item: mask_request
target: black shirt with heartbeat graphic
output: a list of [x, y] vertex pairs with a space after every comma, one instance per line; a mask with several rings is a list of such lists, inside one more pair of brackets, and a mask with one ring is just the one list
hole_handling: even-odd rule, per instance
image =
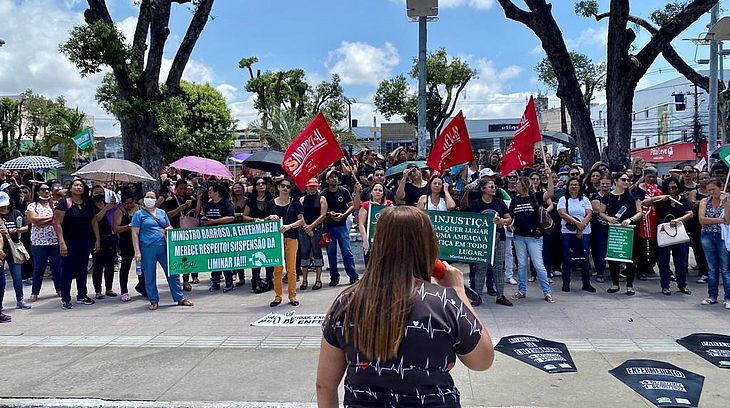
[[[347, 363], [344, 403], [345, 407], [386, 406], [408, 407], [417, 406], [460, 407], [459, 393], [449, 372], [455, 366], [456, 354], [467, 354], [475, 348], [481, 337], [481, 326], [476, 318], [458, 297], [454, 290], [430, 283], [420, 282], [415, 291], [404, 337], [397, 357], [387, 361], [368, 361], [353, 345], [344, 343], [342, 320], [338, 321], [331, 317], [323, 324], [323, 336], [328, 343], [345, 351]], [[335, 300], [330, 316], [338, 316], [345, 303], [342, 295]]]

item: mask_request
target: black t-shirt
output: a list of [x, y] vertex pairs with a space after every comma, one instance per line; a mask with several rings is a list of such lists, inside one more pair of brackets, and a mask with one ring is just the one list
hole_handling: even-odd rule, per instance
[[257, 219], [263, 219], [271, 215], [268, 203], [272, 198], [271, 195], [267, 194], [265, 195], [263, 200], [258, 200], [256, 194], [247, 195], [247, 208], [249, 208], [249, 217]]
[[170, 217], [169, 213], [175, 210], [186, 202], [189, 199], [187, 198], [180, 199], [175, 193], [171, 197], [164, 201], [161, 207], [167, 214], [171, 224], [172, 228], [180, 228], [180, 219], [183, 212], [187, 211], [192, 208], [195, 208], [195, 203], [191, 203], [191, 205], [188, 210], [182, 211], [177, 214], [173, 217]]
[[[75, 203], [69, 198], [63, 198], [57, 203], [56, 210], [65, 212], [64, 219], [62, 225], [64, 240], [95, 240], [95, 236], [91, 224], [95, 214], [94, 210], [95, 206], [91, 200], [84, 200], [80, 205]], [[67, 208], [67, 201], [71, 202], [71, 208]]]
[[680, 218], [685, 215], [687, 211], [691, 211], [691, 208], [686, 198], [680, 197], [678, 201], [682, 204], [678, 204], [671, 200], [660, 201], [655, 203], [654, 206], [657, 212], [657, 218], [659, 223], [669, 222], [672, 219]]
[[606, 215], [614, 217], [619, 210], [623, 207], [626, 207], [626, 210], [618, 220], [620, 222], [633, 216], [637, 213], [636, 208], [636, 199], [630, 192], [626, 191], [619, 196], [613, 193], [609, 193], [603, 196], [601, 200], [602, 204], [606, 206]]
[[[21, 228], [25, 223], [25, 219], [20, 211], [15, 209], [8, 213], [5, 217], [0, 216], [0, 221], [7, 230], [18, 229], [17, 224], [18, 217], [22, 218], [21, 219]], [[3, 250], [7, 256], [11, 254], [8, 239], [7, 241], [7, 236], [3, 236], [4, 247]], [[10, 235], [13, 242], [19, 242], [20, 238], [20, 234], [15, 233]], [[0, 279], [5, 279], [3, 275]]]
[[[289, 204], [283, 206], [277, 205], [273, 199], [268, 203], [269, 207], [269, 212], [273, 215], [278, 215], [282, 221], [282, 225], [291, 224], [297, 221], [299, 215], [303, 214], [303, 209], [299, 200], [291, 198]], [[284, 233], [284, 237], [289, 238], [298, 238], [298, 234], [299, 228], [289, 230]]]
[[[495, 212], [499, 217], [503, 217], [509, 211], [504, 201], [500, 199], [495, 197], [489, 204], [485, 203], [481, 198], [471, 201], [469, 206], [468, 211], [478, 213], [482, 213]], [[505, 234], [504, 227], [498, 227], [497, 230], [500, 241], [505, 241]]]
[[[107, 216], [110, 212], [107, 212], [101, 221], [98, 221], [98, 227], [100, 236], [111, 236], [113, 233], [111, 226], [109, 223]], [[95, 206], [94, 207], [94, 214], [97, 215], [102, 210]], [[114, 210], [108, 210], [113, 211]]]
[[544, 206], [545, 202], [543, 199], [544, 192], [538, 192], [525, 197], [519, 196], [513, 197], [510, 204], [509, 211], [513, 219], [514, 232], [519, 235], [529, 237], [541, 237], [542, 235], [539, 230], [539, 219], [538, 206]]
[[405, 194], [404, 200], [406, 205], [416, 206], [421, 196], [426, 194], [428, 187], [428, 183], [423, 187], [418, 187], [411, 183], [406, 183], [404, 188]]
[[323, 336], [329, 344], [345, 351], [347, 369], [344, 382], [345, 393], [344, 400], [345, 406], [425, 406], [460, 407], [459, 393], [450, 374], [456, 362], [456, 354], [464, 355], [474, 350], [480, 339], [482, 328], [475, 316], [465, 307], [452, 288], [446, 288], [422, 281], [418, 286], [411, 301], [412, 306], [408, 315], [403, 339], [397, 357], [386, 361], [368, 361], [352, 344], [344, 342], [343, 325], [343, 312], [347, 295], [338, 296], [333, 305], [332, 311], [323, 325]]
[[[338, 186], [336, 191], [332, 192], [329, 188], [324, 189], [320, 194], [325, 197], [328, 205], [328, 212], [331, 211], [338, 213], [344, 213], [349, 209], [349, 204], [352, 200], [351, 195], [348, 189], [342, 186]], [[346, 226], [346, 217], [339, 221], [335, 221], [328, 217], [326, 221], [327, 226]]]
[[368, 164], [367, 162], [363, 162], [358, 168], [356, 174], [358, 178], [362, 176], [363, 177], [367, 179], [369, 175], [374, 173], [375, 169], [376, 168], [374, 164], [372, 165]]
[[234, 208], [230, 201], [230, 200], [223, 198], [217, 203], [211, 200], [206, 204], [205, 209], [205, 214], [208, 219], [217, 219], [230, 216], [234, 216]]

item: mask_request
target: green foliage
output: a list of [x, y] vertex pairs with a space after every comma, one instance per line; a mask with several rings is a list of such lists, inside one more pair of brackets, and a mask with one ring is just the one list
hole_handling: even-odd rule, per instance
[[67, 169], [75, 168], [74, 164], [80, 159], [88, 158], [94, 152], [94, 144], [84, 150], [79, 150], [73, 139], [74, 136], [82, 132], [85, 128], [86, 115], [82, 112], [76, 109], [71, 109], [64, 106], [58, 106], [54, 111], [51, 125], [49, 128], [48, 133], [44, 136], [42, 145], [40, 149], [43, 155], [49, 155], [55, 146], [59, 145], [59, 152], [63, 153], [61, 159]]
[[[472, 78], [476, 76], [476, 71], [465, 62], [458, 58], [449, 59], [445, 50], [442, 48], [427, 56], [427, 101], [426, 105], [427, 127], [432, 136], [442, 125], [448, 117], [448, 111], [454, 107], [458, 99], [458, 91]], [[411, 93], [405, 76], [399, 75], [393, 78], [382, 81], [375, 94], [375, 105], [377, 110], [389, 119], [393, 116], [401, 116], [408, 124], [417, 125], [417, 108], [418, 102], [417, 93]], [[418, 76], [418, 61], [414, 58], [412, 68], [409, 74], [415, 80]]]
[[597, 15], [599, 10], [599, 6], [597, 0], [587, 0], [583, 1], [579, 1], [575, 3], [575, 12], [577, 15], [581, 15], [585, 17], [591, 17]]
[[101, 86], [97, 89], [96, 98], [97, 102], [108, 112], [112, 114], [119, 119], [127, 119], [134, 120], [142, 117], [147, 113], [156, 109], [158, 102], [151, 100], [143, 100], [136, 96], [132, 96], [128, 99], [122, 98], [119, 94], [117, 83], [113, 74], [109, 73], [104, 76]]
[[[604, 61], [596, 65], [587, 55], [574, 52], [570, 52], [570, 57], [579, 83], [587, 88], [592, 87], [594, 91], [600, 91], [605, 83], [606, 65]], [[539, 79], [553, 89], [557, 89], [558, 81], [549, 59], [546, 56], [541, 62], [536, 65], [535, 69]]]
[[207, 84], [203, 85], [181, 81], [182, 95], [173, 97], [158, 104], [156, 111], [158, 127], [156, 131], [156, 136], [169, 142], [164, 152], [164, 162], [170, 162], [187, 155], [194, 155], [224, 161], [229, 157], [234, 146], [236, 136], [233, 132], [235, 124], [225, 100], [218, 90]]
[[[287, 110], [275, 109], [268, 125], [264, 126], [261, 120], [255, 121], [249, 125], [249, 128], [259, 135], [260, 139], [267, 144], [274, 150], [284, 150], [299, 136], [309, 123], [313, 120], [316, 115], [307, 116], [298, 118], [295, 114]], [[360, 144], [354, 134], [347, 129], [340, 128], [332, 125], [335, 122], [324, 112], [323, 112], [341, 146], [346, 145], [359, 146]]]
[[66, 55], [79, 69], [82, 76], [100, 72], [103, 65], [108, 65], [112, 67], [122, 67], [129, 64], [132, 54], [132, 49], [124, 44], [124, 35], [113, 25], [98, 21], [90, 25], [76, 26], [71, 31], [69, 40], [60, 47], [60, 51]]
[[3, 136], [3, 141], [6, 142], [9, 135], [14, 135], [15, 132], [21, 119], [21, 100], [16, 100], [6, 97], [0, 99], [0, 131]]
[[657, 10], [650, 14], [650, 20], [659, 26], [663, 26], [669, 23], [681, 12], [685, 9], [689, 2], [685, 0], [686, 1], [676, 1], [666, 4], [663, 9]]
[[55, 111], [58, 107], [64, 106], [64, 102], [63, 98], [59, 98], [55, 101], [40, 95], [33, 94], [32, 90], [28, 90], [22, 94], [24, 103], [22, 115], [25, 122], [25, 135], [33, 140], [34, 144], [38, 137], [46, 133], [48, 129], [53, 123]]

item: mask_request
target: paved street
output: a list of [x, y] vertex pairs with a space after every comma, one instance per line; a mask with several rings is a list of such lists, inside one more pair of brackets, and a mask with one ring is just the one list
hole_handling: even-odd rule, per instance
[[[171, 406], [189, 406], [207, 402], [225, 406], [311, 406], [315, 401], [315, 379], [320, 333], [319, 327], [254, 327], [250, 324], [273, 310], [281, 314], [296, 308], [284, 304], [272, 310], [268, 305], [274, 293], [256, 295], [247, 290], [210, 294], [204, 280], [189, 296], [197, 304], [191, 308], [173, 306], [167, 290], [161, 290], [161, 308], [156, 312], [147, 311], [147, 302], [139, 296], [125, 305], [116, 298], [107, 298], [92, 306], [75, 305], [72, 311], [61, 310], [59, 301], [51, 292], [51, 281], [44, 282], [44, 292], [31, 311], [7, 310], [13, 315], [13, 323], [0, 325], [0, 399], [0, 405], [79, 406], [75, 398], [99, 398], [113, 401], [107, 405], [98, 400], [84, 400], [85, 406]], [[503, 335], [528, 334], [566, 342], [578, 367], [578, 373], [549, 375], [497, 352], [494, 366], [488, 372], [471, 372], [459, 364], [453, 372], [464, 406], [530, 406], [553, 407], [598, 406], [652, 406], [607, 372], [629, 358], [648, 358], [666, 361], [706, 376], [701, 406], [717, 407], [730, 405], [730, 393], [725, 389], [730, 380], [730, 370], [718, 369], [676, 344], [675, 339], [696, 332], [730, 333], [730, 312], [720, 306], [700, 306], [707, 289], [691, 280], [692, 296], [675, 293], [670, 297], [660, 295], [658, 279], [637, 282], [637, 296], [604, 293], [609, 284], [597, 284], [598, 294], [583, 293], [575, 280], [572, 293], [561, 293], [559, 279], [552, 286], [558, 303], [550, 305], [542, 300], [537, 283], [530, 283], [528, 297], [511, 308], [496, 305], [492, 296], [478, 310], [496, 343]], [[301, 291], [297, 313], [323, 313], [342, 287], [331, 288], [326, 285], [321, 291]], [[6, 292], [6, 306], [11, 304], [12, 291]], [[506, 292], [511, 293], [515, 287], [508, 285]]]

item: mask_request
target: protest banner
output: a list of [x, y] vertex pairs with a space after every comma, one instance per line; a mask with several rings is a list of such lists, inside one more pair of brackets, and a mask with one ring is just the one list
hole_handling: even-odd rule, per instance
[[[491, 264], [494, 254], [494, 241], [496, 234], [496, 226], [493, 222], [494, 214], [483, 214], [463, 212], [426, 211], [432, 223], [439, 242], [439, 259], [468, 263], [486, 263]], [[385, 207], [374, 204], [370, 205], [368, 224], [368, 236], [371, 241], [375, 235], [375, 231], [378, 215]]]
[[284, 264], [283, 237], [280, 231], [281, 220], [250, 223], [190, 228], [181, 228], [168, 231], [167, 238], [167, 256], [170, 275], [243, 269], [245, 268], [279, 266]]
[[695, 333], [680, 339], [676, 340], [679, 344], [718, 367], [730, 369], [730, 336], [720, 334], [708, 333]]
[[698, 407], [705, 377], [665, 362], [645, 359], [636, 359], [627, 361], [608, 372], [646, 399], [658, 407]]
[[609, 226], [608, 233], [606, 259], [612, 261], [633, 263], [632, 256], [634, 237], [634, 226], [624, 227], [620, 225], [610, 224]]
[[495, 347], [496, 350], [525, 363], [549, 373], [576, 372], [577, 368], [565, 344], [528, 335], [512, 335], [514, 336], [503, 337]]
[[73, 136], [72, 139], [79, 149], [84, 150], [92, 146], [93, 142], [93, 134], [91, 128], [86, 128], [80, 133]]
[[292, 310], [284, 314], [276, 313], [270, 313], [252, 323], [251, 326], [276, 326], [280, 327], [285, 326], [294, 326], [298, 327], [311, 326], [321, 327], [324, 322], [325, 314], [296, 314], [296, 312]]

